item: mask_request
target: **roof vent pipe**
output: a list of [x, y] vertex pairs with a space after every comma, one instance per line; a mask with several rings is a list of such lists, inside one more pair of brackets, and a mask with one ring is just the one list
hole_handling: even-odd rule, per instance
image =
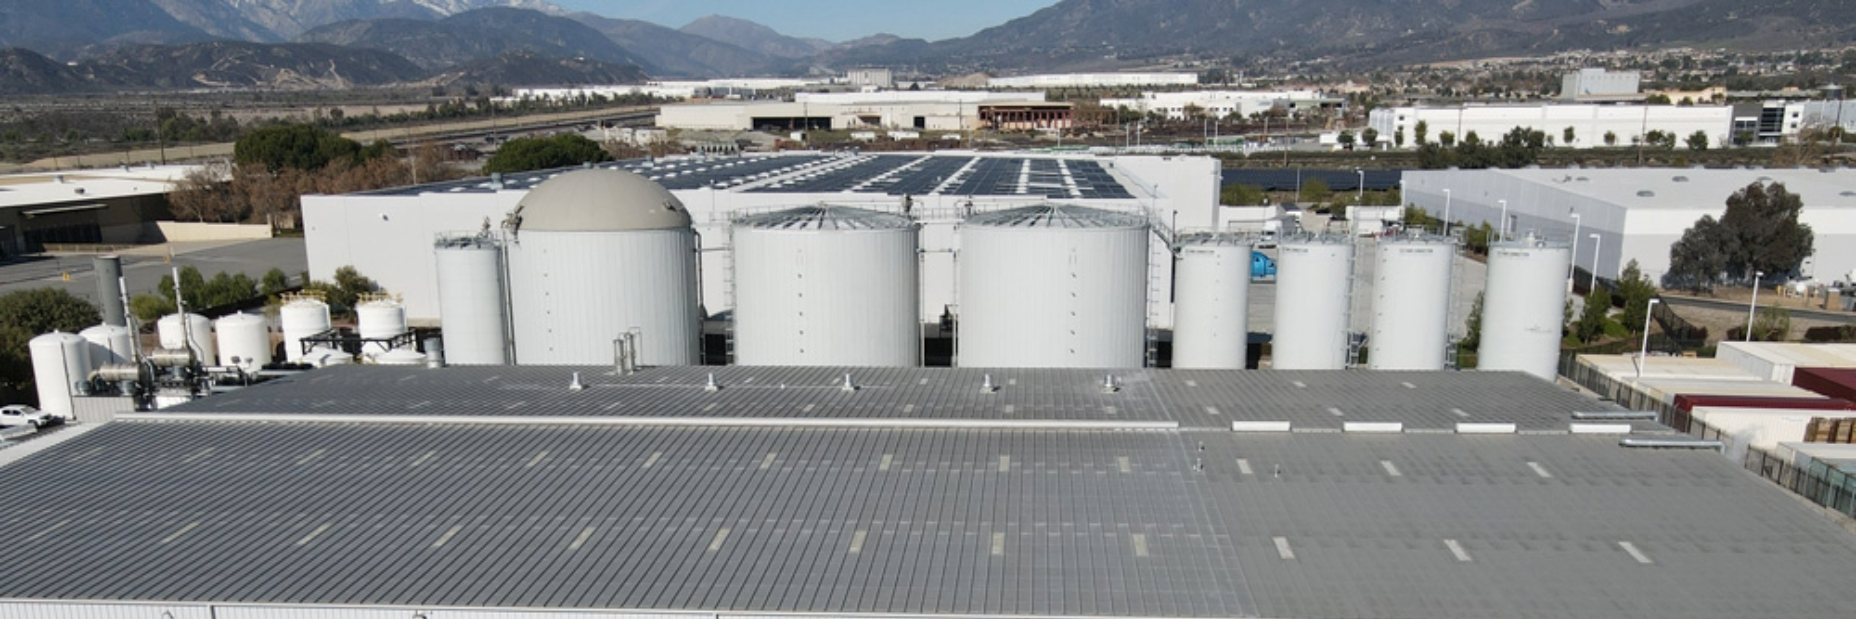
[[993, 393], [999, 389], [989, 374], [985, 374], [983, 379], [983, 383], [981, 387], [981, 393]]
[[579, 372], [574, 372], [568, 389], [571, 391], [580, 391], [585, 389], [585, 387], [581, 380]]
[[1118, 383], [1113, 375], [1111, 374], [1105, 376], [1104, 382], [1101, 387], [1102, 392], [1111, 394], [1118, 392], [1120, 388]]
[[721, 387], [716, 380], [715, 376], [712, 372], [708, 374], [706, 383], [703, 389], [707, 392], [718, 392], [721, 388]]
[[491, 174], [491, 188], [494, 190], [501, 190], [505, 188], [505, 185], [502, 173], [496, 172]]
[[850, 373], [845, 373], [840, 388], [841, 390], [847, 392], [855, 392], [860, 388], [854, 383]]
[[1630, 448], [1681, 449], [1702, 449], [1720, 452], [1725, 452], [1725, 445], [1722, 441], [1698, 439], [1686, 437], [1666, 437], [1628, 436], [1620, 440], [1620, 446]]

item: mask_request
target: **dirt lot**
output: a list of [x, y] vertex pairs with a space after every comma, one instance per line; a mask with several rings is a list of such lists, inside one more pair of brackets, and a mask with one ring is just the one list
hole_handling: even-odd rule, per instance
[[[1740, 307], [1736, 309], [1719, 309], [1688, 306], [1676, 307], [1677, 313], [1685, 319], [1708, 329], [1710, 341], [1718, 341], [1731, 329], [1744, 327], [1747, 319], [1746, 305], [1751, 299], [1752, 294], [1750, 288], [1718, 288], [1712, 295], [1699, 295], [1698, 298], [1731, 302]], [[1821, 295], [1814, 298], [1783, 294], [1771, 287], [1761, 290], [1758, 301], [1760, 307], [1779, 307], [1825, 311], [1825, 300]], [[1789, 340], [1800, 341], [1808, 328], [1846, 324], [1846, 322], [1813, 319], [1792, 315]], [[1829, 301], [1830, 311], [1835, 311], [1842, 299], [1833, 296]], [[1677, 296], [1675, 292], [1664, 291], [1665, 296]], [[1856, 314], [1849, 314], [1855, 319]]]

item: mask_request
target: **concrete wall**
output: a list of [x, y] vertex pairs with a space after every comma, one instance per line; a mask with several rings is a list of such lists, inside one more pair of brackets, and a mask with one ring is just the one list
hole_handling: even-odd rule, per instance
[[161, 221], [155, 223], [162, 238], [169, 242], [178, 242], [267, 239], [272, 237], [273, 231], [269, 225], [253, 225], [191, 222]]
[[[1606, 132], [1616, 134], [1617, 146], [1631, 146], [1633, 138], [1655, 130], [1677, 135], [1677, 149], [1686, 148], [1685, 139], [1698, 130], [1708, 135], [1711, 148], [1727, 144], [1732, 126], [1732, 108], [1728, 106], [1517, 105], [1513, 106], [1468, 106], [1445, 108], [1396, 107], [1373, 110], [1368, 123], [1388, 142], [1399, 130], [1405, 133], [1407, 149], [1417, 149], [1415, 127], [1420, 122], [1427, 123], [1427, 141], [1438, 142], [1445, 131], [1454, 134], [1459, 142], [1472, 132], [1485, 142], [1496, 141], [1514, 128], [1525, 127], [1543, 131], [1556, 145], [1580, 148], [1603, 147]], [[1570, 144], [1563, 140], [1563, 130], [1569, 127], [1574, 128], [1575, 138]]]

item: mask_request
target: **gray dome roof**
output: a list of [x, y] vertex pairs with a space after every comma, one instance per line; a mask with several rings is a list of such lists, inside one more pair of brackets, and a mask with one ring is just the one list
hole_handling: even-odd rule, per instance
[[520, 231], [556, 231], [593, 232], [674, 229], [691, 227], [693, 221], [682, 203], [660, 184], [628, 171], [607, 169], [588, 169], [563, 173], [538, 185], [519, 202]]

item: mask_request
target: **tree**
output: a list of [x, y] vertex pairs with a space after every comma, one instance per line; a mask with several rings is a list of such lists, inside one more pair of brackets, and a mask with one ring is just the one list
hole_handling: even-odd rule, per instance
[[1403, 129], [1400, 129], [1393, 134], [1393, 139], [1394, 147], [1397, 148], [1402, 149], [1406, 142], [1405, 134]]
[[1449, 131], [1444, 131], [1440, 133], [1439, 142], [1442, 146], [1447, 148], [1456, 145], [1456, 138], [1455, 134]]
[[520, 138], [509, 140], [483, 166], [484, 173], [510, 173], [575, 165], [584, 163], [611, 161], [611, 156], [598, 143], [577, 134], [560, 134], [543, 138]]
[[1350, 150], [1354, 147], [1356, 140], [1355, 136], [1351, 130], [1342, 130], [1338, 136], [1338, 141], [1344, 149]]
[[1262, 187], [1257, 185], [1235, 184], [1224, 187], [1221, 193], [1221, 199], [1220, 203], [1225, 205], [1240, 206], [1260, 205], [1266, 203], [1266, 198]]
[[273, 267], [263, 276], [259, 286], [259, 293], [267, 297], [275, 295], [289, 287], [288, 277], [281, 269]]
[[1618, 137], [1616, 133], [1612, 131], [1608, 131], [1603, 135], [1603, 140], [1606, 146], [1616, 146], [1618, 142]]
[[1671, 267], [1664, 277], [1663, 286], [1700, 292], [1711, 290], [1727, 266], [1730, 249], [1725, 245], [1730, 241], [1721, 224], [1710, 215], [1706, 215], [1685, 231], [1680, 239], [1670, 247]]
[[1424, 146], [1427, 142], [1429, 128], [1427, 122], [1423, 121], [1419, 121], [1414, 128], [1414, 143], [1419, 146]]
[[1572, 330], [1576, 339], [1583, 343], [1591, 343], [1603, 335], [1605, 324], [1608, 319], [1608, 313], [1612, 307], [1611, 295], [1605, 288], [1601, 287], [1592, 291], [1586, 296], [1583, 309]]
[[1571, 126], [1566, 126], [1562, 132], [1562, 144], [1568, 147], [1574, 146], [1576, 141], [1576, 133], [1575, 128]]
[[1751, 280], [1755, 271], [1764, 271], [1770, 278], [1794, 275], [1806, 257], [1813, 255], [1814, 234], [1810, 226], [1798, 222], [1803, 206], [1801, 198], [1778, 183], [1767, 185], [1756, 182], [1737, 192], [1727, 200], [1725, 213], [1719, 222], [1729, 237], [1729, 247], [1733, 250], [1726, 265], [1727, 272], [1741, 281]]
[[1379, 132], [1375, 129], [1370, 127], [1363, 130], [1361, 135], [1363, 144], [1369, 149], [1376, 148], [1379, 136]]
[[1305, 202], [1322, 202], [1328, 200], [1332, 194], [1330, 187], [1324, 180], [1318, 177], [1314, 177], [1306, 180], [1302, 185], [1298, 199]]
[[1698, 130], [1687, 137], [1685, 141], [1687, 148], [1694, 151], [1705, 151], [1709, 148], [1710, 141], [1705, 131]]
[[30, 340], [41, 334], [53, 331], [76, 332], [102, 322], [100, 312], [90, 302], [61, 289], [39, 288], [15, 291], [0, 297], [0, 397], [8, 401], [23, 401], [37, 403], [29, 347]]
[[242, 165], [260, 165], [273, 173], [286, 168], [302, 170], [318, 170], [337, 160], [360, 161], [363, 148], [361, 144], [315, 126], [306, 124], [291, 124], [256, 129], [239, 138], [234, 147], [234, 161]]
[[1464, 349], [1476, 349], [1479, 345], [1480, 332], [1485, 298], [1485, 291], [1478, 291], [1466, 321], [1466, 335], [1459, 345]]
[[1778, 342], [1784, 341], [1788, 338], [1791, 327], [1790, 313], [1788, 309], [1777, 307], [1767, 307], [1759, 310], [1756, 316], [1753, 327], [1753, 338], [1759, 341]]
[[1643, 274], [1637, 261], [1630, 260], [1617, 283], [1623, 307], [1620, 319], [1627, 330], [1634, 334], [1640, 334], [1645, 321], [1648, 302], [1658, 294], [1653, 282]]

